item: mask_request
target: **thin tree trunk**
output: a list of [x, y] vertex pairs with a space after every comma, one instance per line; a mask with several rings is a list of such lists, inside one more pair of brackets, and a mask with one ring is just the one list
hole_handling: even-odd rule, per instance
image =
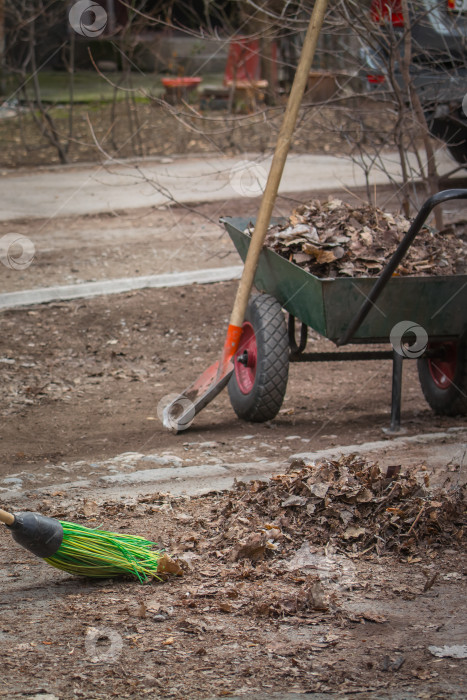
[[[428, 193], [432, 195], [437, 193], [439, 189], [439, 178], [437, 173], [435, 155], [427, 123], [419, 97], [416, 91], [410, 75], [410, 66], [412, 50], [412, 36], [410, 22], [409, 9], [407, 0], [401, 0], [401, 4], [404, 20], [404, 52], [400, 62], [402, 76], [412, 104], [417, 126], [420, 132], [423, 142], [427, 160], [427, 177]], [[443, 219], [441, 207], [436, 207], [434, 211], [436, 225], [438, 229], [442, 229], [443, 225]]]
[[59, 135], [53, 120], [45, 108], [42, 102], [36, 62], [35, 47], [35, 22], [31, 20], [29, 30], [30, 52], [30, 58], [32, 73], [32, 82], [34, 87], [35, 101], [37, 106], [44, 121], [44, 125], [43, 132], [50, 142], [56, 149], [61, 163], [65, 165], [68, 161], [66, 153], [61, 143]]
[[69, 104], [68, 137], [66, 148], [67, 155], [73, 134], [74, 103], [74, 85], [75, 63], [75, 32], [70, 32], [70, 50], [68, 72], [69, 70]]
[[6, 89], [4, 71], [4, 63], [5, 41], [5, 15], [4, 0], [0, 0], [0, 95], [6, 93]]

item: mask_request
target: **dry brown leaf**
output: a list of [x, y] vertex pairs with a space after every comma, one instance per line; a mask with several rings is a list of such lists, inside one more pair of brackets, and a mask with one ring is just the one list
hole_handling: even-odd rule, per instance
[[229, 603], [223, 602], [219, 604], [219, 609], [222, 611], [227, 613], [231, 613], [233, 609], [232, 605]]
[[164, 553], [158, 562], [157, 573], [162, 574], [164, 573], [178, 575], [183, 575], [183, 571], [177, 562], [168, 555]]
[[323, 250], [317, 249], [315, 255], [316, 261], [320, 264], [324, 264], [333, 262], [336, 260], [336, 256], [333, 250]]
[[266, 549], [267, 536], [263, 533], [255, 533], [248, 538], [246, 542], [240, 543], [234, 548], [229, 558], [232, 561], [238, 561], [244, 559], [248, 559], [252, 561], [258, 561], [264, 558], [264, 554]]
[[361, 614], [361, 615], [364, 620], [376, 623], [381, 624], [388, 622], [388, 619], [383, 616], [383, 615], [370, 611], [366, 611], [362, 613]]
[[366, 529], [362, 527], [350, 526], [346, 528], [346, 529], [343, 533], [343, 535], [344, 539], [348, 540], [349, 539], [356, 539], [360, 537], [366, 533]]
[[140, 601], [137, 610], [136, 615], [141, 618], [146, 618], [147, 614], [147, 609], [144, 601]]
[[100, 510], [99, 506], [98, 505], [95, 501], [89, 501], [85, 498], [83, 505], [83, 514], [87, 517], [95, 516], [99, 514]]

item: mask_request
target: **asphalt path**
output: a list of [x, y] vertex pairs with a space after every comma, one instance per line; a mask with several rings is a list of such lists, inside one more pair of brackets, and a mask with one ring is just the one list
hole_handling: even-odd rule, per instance
[[[175, 202], [184, 203], [216, 201], [242, 197], [256, 197], [262, 194], [272, 158], [253, 154], [234, 157], [207, 156], [192, 158], [170, 158], [155, 160], [127, 161], [114, 161], [100, 165], [63, 167], [36, 170], [29, 172], [9, 171], [0, 176], [0, 221], [6, 221], [27, 218], [51, 218], [91, 214], [152, 206], [159, 207]], [[344, 189], [366, 186], [364, 167], [348, 158], [318, 154], [290, 154], [285, 165], [279, 192], [283, 194], [310, 190], [321, 191], [340, 187]], [[398, 182], [400, 178], [397, 153], [389, 153], [381, 156], [381, 169], [373, 168], [369, 180], [371, 186]], [[453, 163], [442, 149], [438, 154], [438, 167], [440, 174], [452, 171]], [[408, 157], [414, 172], [418, 169], [415, 157]]]

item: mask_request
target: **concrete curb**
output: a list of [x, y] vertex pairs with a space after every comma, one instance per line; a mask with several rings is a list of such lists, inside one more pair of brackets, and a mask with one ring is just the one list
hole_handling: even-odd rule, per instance
[[452, 438], [465, 433], [467, 439], [467, 428], [450, 428], [447, 432], [421, 434], [359, 444], [333, 447], [315, 452], [303, 452], [292, 455], [288, 460], [301, 459], [312, 461], [324, 458], [332, 457], [338, 455], [347, 455], [355, 453], [363, 454], [380, 450], [390, 450], [410, 444], [424, 444]]
[[226, 267], [206, 269], [194, 271], [108, 280], [78, 284], [47, 287], [8, 293], [0, 294], [0, 309], [7, 309], [38, 304], [69, 300], [79, 298], [88, 298], [96, 296], [122, 293], [139, 289], [173, 287], [195, 284], [206, 284], [239, 279], [243, 269], [242, 265]]

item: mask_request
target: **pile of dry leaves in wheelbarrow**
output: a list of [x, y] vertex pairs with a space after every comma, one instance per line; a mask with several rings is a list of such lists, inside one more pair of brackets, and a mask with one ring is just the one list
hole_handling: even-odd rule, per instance
[[[348, 276], [352, 277], [377, 276], [394, 252], [410, 225], [409, 220], [400, 215], [394, 215], [370, 205], [354, 206], [336, 199], [323, 202], [315, 200], [297, 207], [286, 222], [269, 228], [265, 245], [284, 257], [319, 277]], [[418, 276], [464, 274], [467, 270], [467, 222], [459, 222], [439, 232], [425, 226], [419, 233], [397, 270], [397, 274]]]

